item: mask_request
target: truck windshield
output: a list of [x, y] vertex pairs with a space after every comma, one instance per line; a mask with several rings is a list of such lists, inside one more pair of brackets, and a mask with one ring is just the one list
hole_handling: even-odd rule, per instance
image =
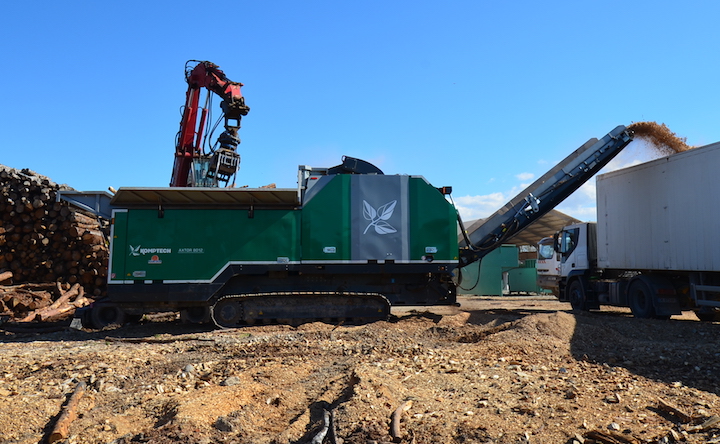
[[538, 254], [539, 259], [552, 259], [554, 255], [554, 252], [552, 243], [548, 243], [550, 244], [543, 244], [539, 245]]

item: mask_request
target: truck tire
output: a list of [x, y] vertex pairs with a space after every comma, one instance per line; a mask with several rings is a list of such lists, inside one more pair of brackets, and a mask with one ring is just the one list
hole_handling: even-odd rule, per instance
[[588, 305], [587, 296], [582, 283], [581, 279], [574, 279], [571, 283], [567, 290], [567, 298], [569, 301], [573, 310], [582, 311], [589, 311]]
[[649, 285], [641, 279], [638, 278], [631, 281], [627, 291], [628, 301], [633, 316], [639, 318], [655, 318], [655, 310], [653, 302], [653, 293]]

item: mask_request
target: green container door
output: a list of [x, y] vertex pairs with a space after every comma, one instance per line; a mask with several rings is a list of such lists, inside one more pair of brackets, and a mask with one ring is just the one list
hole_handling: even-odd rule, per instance
[[509, 292], [513, 293], [541, 293], [542, 289], [537, 285], [537, 278], [536, 259], [527, 259], [522, 262], [521, 267], [508, 271]]
[[[461, 269], [462, 278], [458, 290], [458, 294], [492, 296], [502, 296], [504, 284], [503, 279], [503, 274], [512, 269], [518, 267], [518, 251], [516, 246], [512, 245], [503, 245], [488, 254], [481, 260]], [[480, 276], [478, 281], [478, 272]]]

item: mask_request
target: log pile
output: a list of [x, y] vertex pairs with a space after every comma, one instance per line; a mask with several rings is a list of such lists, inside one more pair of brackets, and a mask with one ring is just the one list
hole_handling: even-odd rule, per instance
[[89, 305], [92, 301], [86, 297], [84, 289], [77, 283], [71, 286], [68, 282], [63, 284], [59, 283], [33, 284], [24, 284], [4, 286], [0, 286], [0, 315], [8, 316], [17, 322], [53, 322], [65, 319], [73, 315], [76, 309]]
[[[47, 178], [27, 169], [19, 170], [0, 165], [0, 277], [4, 276], [4, 281], [0, 281], [0, 290], [4, 284], [52, 284], [49, 291], [40, 289], [34, 297], [13, 296], [17, 305], [9, 306], [6, 300], [0, 303], [0, 313], [18, 315], [52, 304], [66, 292], [75, 287], [82, 289], [82, 297], [96, 298], [105, 294], [108, 257], [107, 239], [109, 222], [86, 214], [64, 202], [56, 202], [57, 191], [70, 188], [53, 182]], [[30, 288], [18, 288], [18, 291], [36, 291]]]

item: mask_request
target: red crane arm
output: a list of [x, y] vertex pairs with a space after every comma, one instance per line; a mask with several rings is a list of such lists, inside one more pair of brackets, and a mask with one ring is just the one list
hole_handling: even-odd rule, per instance
[[188, 177], [193, 159], [202, 156], [202, 140], [206, 126], [207, 112], [207, 105], [200, 107], [201, 88], [204, 88], [218, 95], [223, 99], [221, 107], [225, 115], [225, 131], [220, 138], [223, 147], [235, 150], [239, 141], [237, 134], [242, 116], [247, 115], [249, 108], [245, 104], [241, 91], [243, 84], [229, 80], [218, 66], [208, 61], [199, 61], [197, 65], [186, 73], [188, 88], [186, 95], [186, 100], [177, 141], [173, 173], [170, 186], [177, 187], [188, 186]]

